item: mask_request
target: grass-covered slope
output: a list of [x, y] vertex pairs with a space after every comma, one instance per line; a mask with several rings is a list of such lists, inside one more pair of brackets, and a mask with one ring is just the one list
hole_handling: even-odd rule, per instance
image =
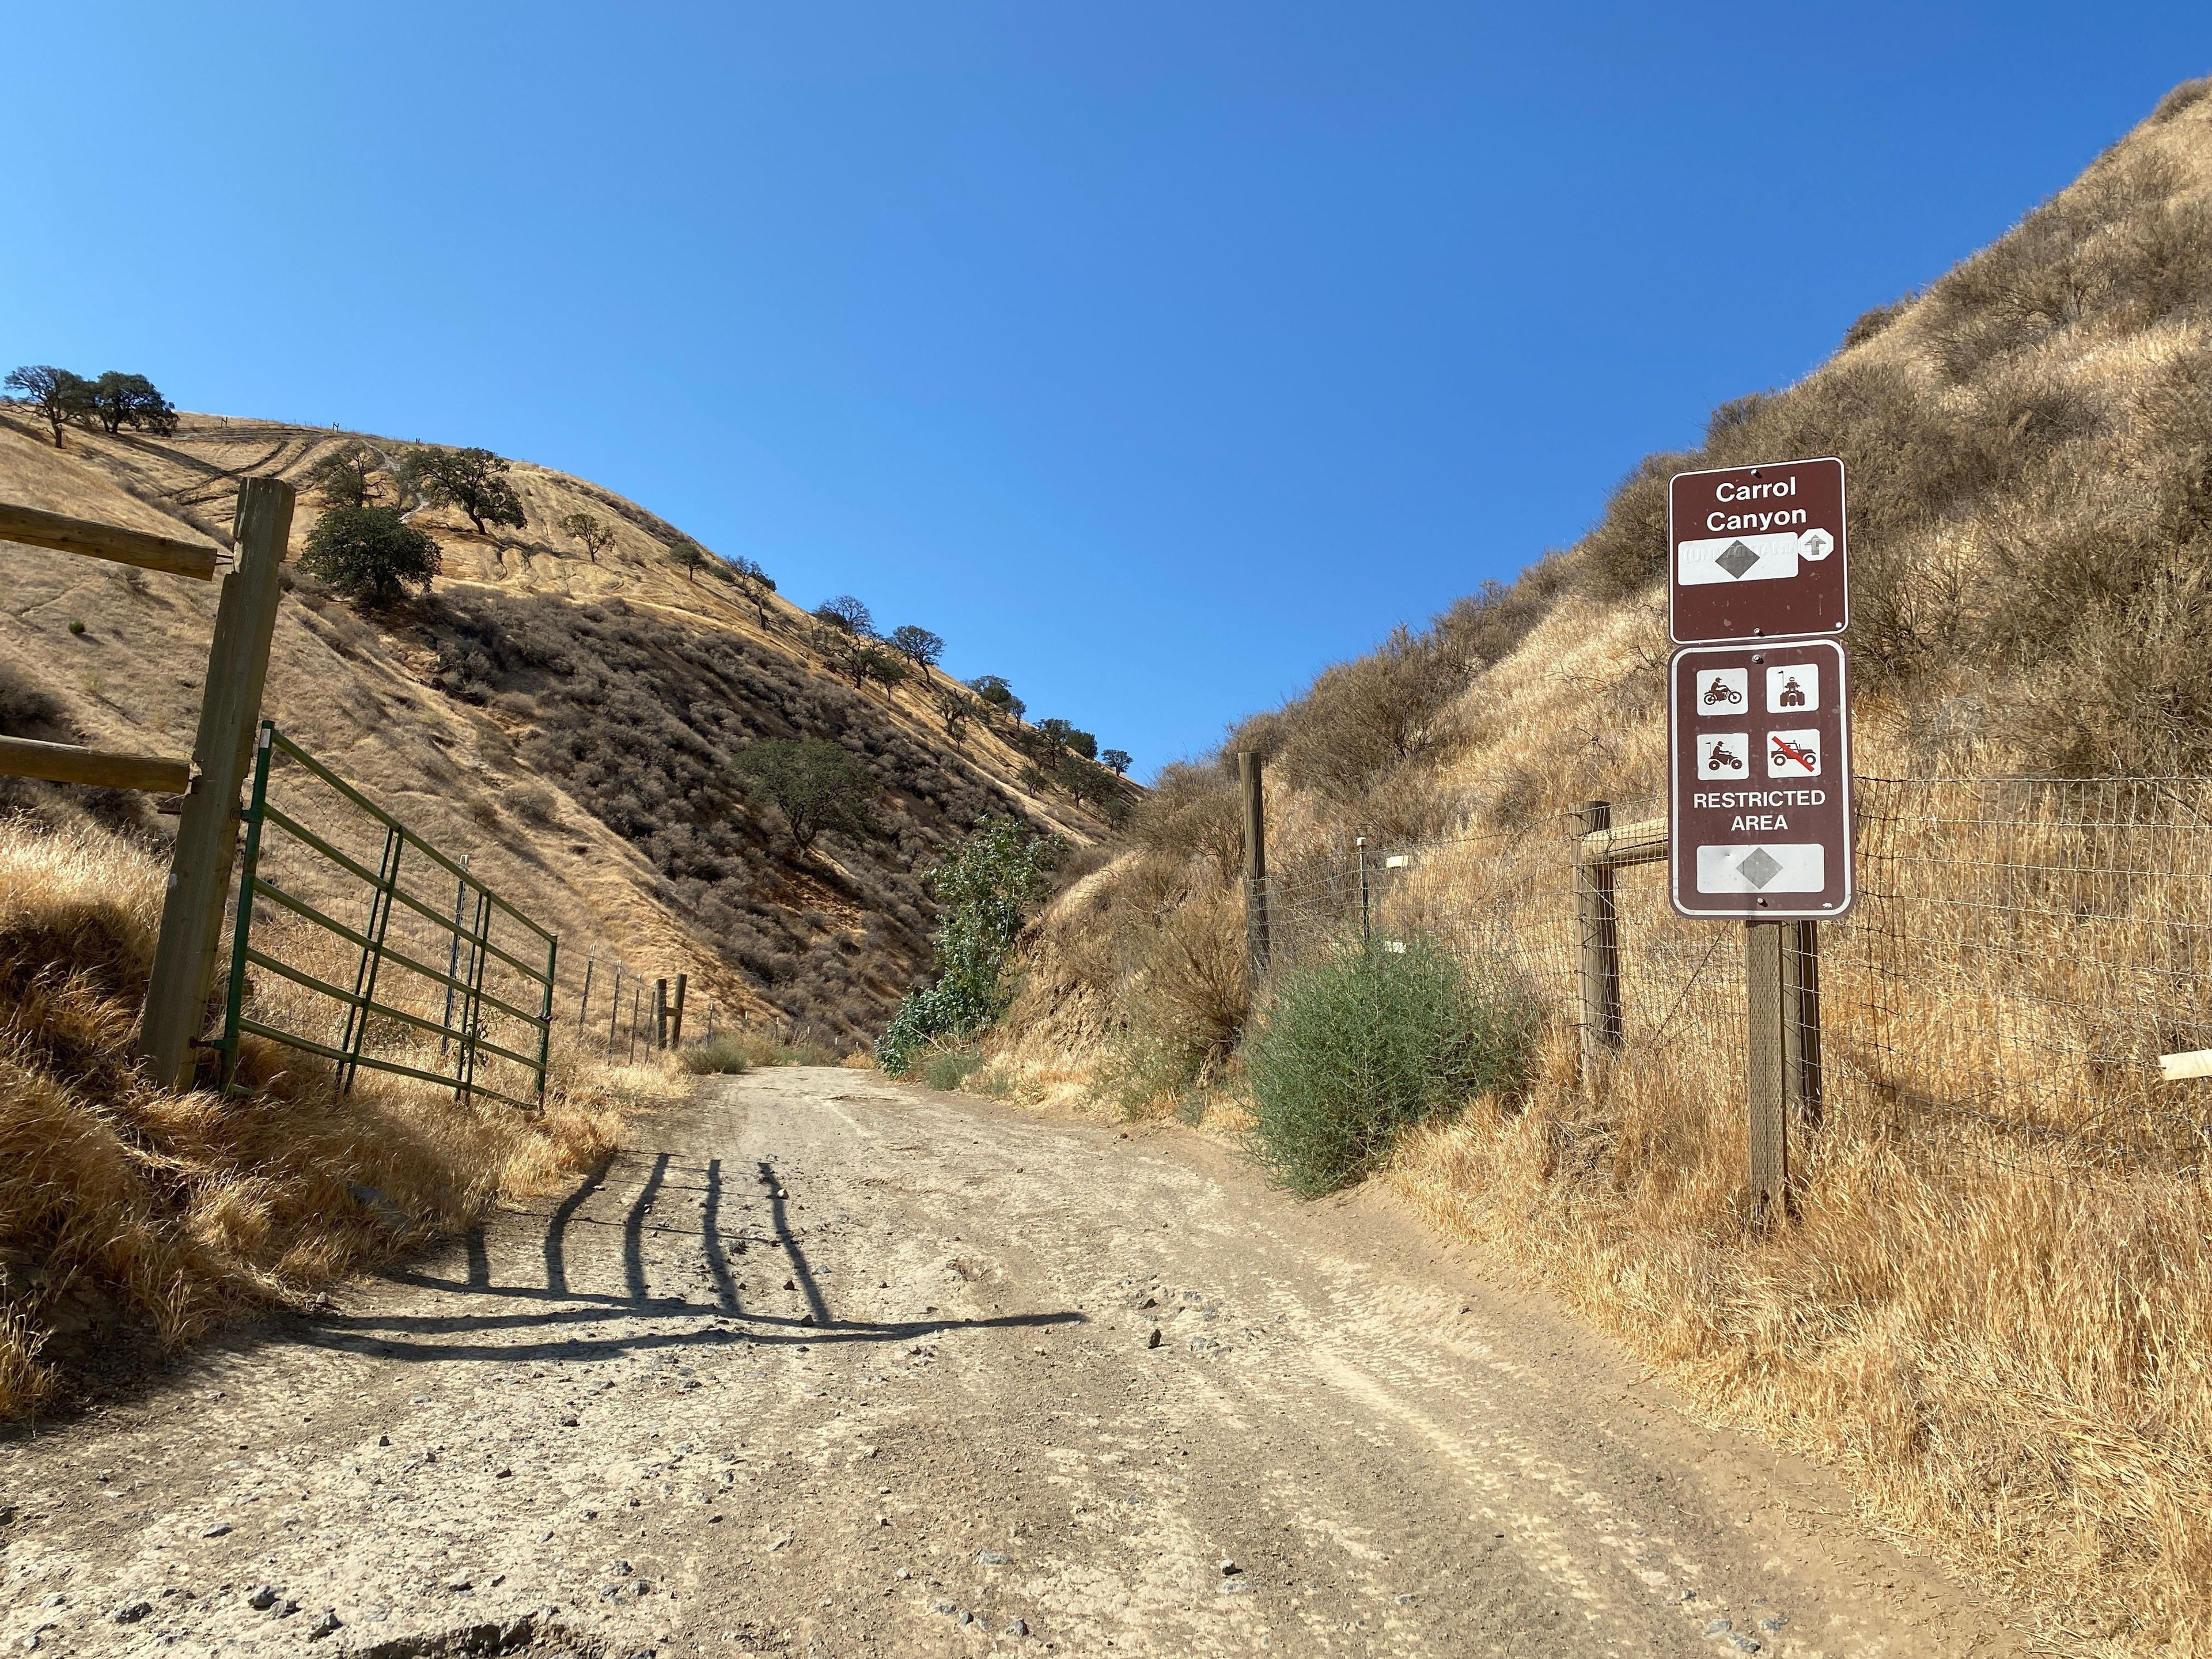
[[[733, 584], [678, 563], [678, 532], [650, 513], [585, 481], [517, 462], [511, 474], [527, 522], [482, 536], [454, 509], [416, 505], [410, 517], [441, 543], [445, 573], [425, 596], [383, 611], [363, 613], [295, 572], [281, 609], [265, 708], [293, 736], [559, 932], [574, 975], [591, 955], [649, 977], [689, 972], [696, 994], [847, 1048], [875, 1036], [899, 996], [927, 973], [929, 902], [915, 870], [987, 815], [1015, 815], [1084, 844], [1105, 833], [1103, 821], [1037, 778], [1016, 723], [976, 718], [950, 736], [933, 702], [942, 675], [857, 691], [814, 652], [811, 619], [774, 594], [757, 607]], [[3, 544], [8, 603], [0, 619], [0, 732], [177, 755], [188, 750], [215, 600], [210, 586]], [[58, 451], [24, 410], [0, 409], [0, 500], [168, 534], [226, 538], [239, 477], [270, 473], [295, 481], [353, 434], [190, 415], [169, 438], [69, 429]], [[738, 749], [765, 738], [834, 741], [860, 760], [880, 788], [872, 834], [830, 832], [801, 853], [775, 812], [745, 796], [727, 768]], [[82, 806], [155, 841], [166, 826], [131, 796], [92, 797], [0, 781], [0, 803], [70, 817]], [[613, 526], [615, 541], [594, 557], [556, 527], [580, 511]], [[387, 463], [387, 491], [410, 445], [368, 440]], [[320, 505], [303, 494], [293, 533], [302, 543]]]

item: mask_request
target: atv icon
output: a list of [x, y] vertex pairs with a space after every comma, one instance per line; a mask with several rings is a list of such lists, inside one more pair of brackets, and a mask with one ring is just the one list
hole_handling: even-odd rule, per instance
[[1706, 764], [1709, 770], [1717, 772], [1725, 769], [1741, 773], [1745, 763], [1723, 744], [1716, 743], [1708, 754]]

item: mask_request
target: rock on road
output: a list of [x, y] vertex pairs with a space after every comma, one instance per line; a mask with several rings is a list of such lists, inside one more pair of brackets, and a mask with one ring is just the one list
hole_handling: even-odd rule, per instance
[[902, 1087], [851, 1070], [781, 1070], [702, 1081], [691, 1101], [635, 1121], [629, 1149], [573, 1191], [347, 1291], [330, 1312], [261, 1322], [195, 1355], [118, 1406], [0, 1443], [0, 1642], [52, 1653], [690, 1654], [1939, 1655], [2014, 1650], [1986, 1605], [1867, 1534], [1832, 1479], [1742, 1437], [1696, 1425], [1620, 1351], [1534, 1297], [1489, 1283], [1378, 1194], [1304, 1206], [1269, 1188], [1231, 1151], [1185, 1133], [1144, 1134]]

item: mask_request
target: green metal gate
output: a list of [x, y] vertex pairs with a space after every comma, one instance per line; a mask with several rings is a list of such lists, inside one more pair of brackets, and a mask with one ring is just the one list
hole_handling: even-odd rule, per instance
[[[479, 1095], [528, 1110], [544, 1104], [558, 939], [368, 798], [264, 720], [256, 749], [221, 1047], [225, 1092], [235, 1087], [240, 1034], [249, 1033], [332, 1060], [340, 1092], [349, 1091], [362, 1067], [452, 1087], [462, 1099]], [[250, 968], [278, 976], [336, 1006], [324, 1037], [283, 1028], [271, 999], [251, 999]], [[321, 834], [270, 798], [278, 759], [301, 768], [301, 782], [319, 791], [332, 820]], [[256, 912], [264, 899], [304, 920], [313, 928], [254, 938]], [[367, 907], [358, 928], [325, 914], [349, 900]], [[297, 959], [319, 950], [334, 965], [319, 975]], [[359, 857], [335, 843], [350, 835], [366, 839]], [[505, 1091], [486, 1081], [511, 1067], [516, 1079]], [[274, 860], [286, 866], [282, 884], [264, 868]], [[337, 890], [319, 908], [305, 893]], [[432, 881], [440, 888], [434, 902], [419, 890]], [[450, 918], [443, 898], [448, 879], [453, 896]], [[332, 981], [350, 969], [351, 989]]]

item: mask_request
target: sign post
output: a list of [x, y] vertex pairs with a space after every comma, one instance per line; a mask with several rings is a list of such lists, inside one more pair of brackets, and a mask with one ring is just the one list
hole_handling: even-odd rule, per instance
[[1850, 622], [1844, 465], [1826, 457], [1677, 475], [1669, 485], [1669, 898], [1678, 915], [1745, 923], [1749, 1176], [1754, 1200], [1771, 1215], [1788, 1200], [1788, 1106], [1794, 1097], [1809, 1117], [1819, 1111], [1817, 1005], [1816, 965], [1809, 960], [1819, 921], [1844, 915], [1856, 900], [1848, 661], [1838, 638]]

